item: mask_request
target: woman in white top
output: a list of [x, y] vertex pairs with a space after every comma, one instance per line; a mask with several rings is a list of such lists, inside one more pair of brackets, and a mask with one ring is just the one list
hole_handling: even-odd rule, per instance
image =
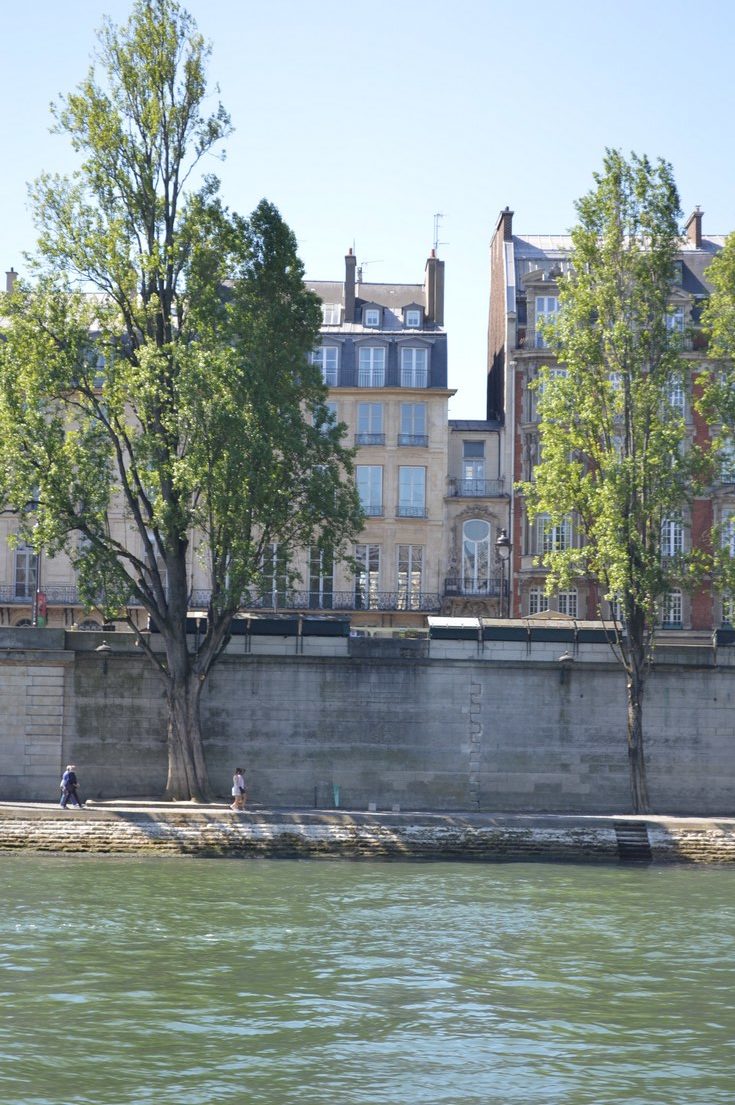
[[232, 791], [233, 801], [231, 805], [231, 809], [236, 810], [240, 810], [244, 808], [246, 793], [245, 779], [241, 768], [237, 767], [234, 776], [233, 774]]

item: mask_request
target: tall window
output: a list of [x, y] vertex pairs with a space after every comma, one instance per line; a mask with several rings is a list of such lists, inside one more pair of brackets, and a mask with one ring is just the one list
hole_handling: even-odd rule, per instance
[[731, 484], [735, 483], [735, 443], [729, 440], [720, 451], [719, 455], [720, 473], [720, 482], [727, 484]]
[[338, 382], [338, 350], [336, 346], [323, 346], [313, 351], [310, 355], [310, 362], [320, 367], [322, 374], [323, 382], [330, 387], [337, 386]]
[[549, 599], [542, 587], [531, 587], [528, 592], [528, 614], [532, 615], [544, 612], [549, 609]]
[[359, 350], [358, 387], [383, 387], [385, 382], [385, 347], [377, 347], [361, 346]]
[[426, 468], [417, 466], [399, 466], [399, 492], [398, 515], [402, 517], [426, 517]]
[[426, 348], [418, 348], [402, 347], [401, 352], [401, 387], [424, 388], [428, 386], [428, 356]]
[[380, 546], [372, 544], [356, 544], [355, 549], [356, 575], [355, 580], [355, 609], [376, 609], [379, 603], [380, 583]]
[[383, 403], [358, 402], [357, 407], [357, 424], [356, 445], [384, 445], [385, 437], [383, 430]]
[[287, 554], [284, 546], [273, 543], [268, 546], [263, 557], [260, 593], [264, 606], [274, 609], [285, 606], [288, 585], [287, 570]]
[[535, 344], [537, 348], [546, 348], [548, 345], [548, 341], [541, 332], [543, 325], [554, 321], [558, 312], [559, 306], [558, 297], [554, 296], [536, 296], [535, 303], [535, 321], [536, 331]]
[[561, 613], [576, 618], [578, 611], [578, 593], [577, 588], [558, 592], [557, 600], [558, 610]]
[[334, 569], [332, 555], [313, 546], [310, 550], [309, 567], [309, 607], [316, 609], [333, 609], [333, 575]]
[[23, 598], [32, 599], [35, 594], [37, 587], [38, 559], [32, 548], [23, 542], [16, 547], [14, 554], [14, 594], [16, 598]]
[[677, 629], [682, 627], [682, 592], [679, 590], [674, 590], [665, 594], [662, 606], [662, 626], [665, 628], [672, 628]]
[[427, 423], [427, 405], [424, 401], [417, 403], [400, 403], [400, 431], [398, 441], [398, 446], [420, 446], [424, 447], [428, 446]]
[[466, 593], [488, 593], [490, 589], [491, 571], [491, 547], [490, 543], [491, 531], [490, 524], [482, 519], [470, 519], [463, 524], [462, 561], [462, 590]]
[[721, 598], [721, 609], [722, 613], [721, 620], [729, 625], [733, 625], [735, 621], [735, 596], [731, 593], [724, 593]]
[[322, 312], [322, 325], [339, 325], [341, 318], [341, 305], [337, 304], [329, 304], [323, 303], [321, 308]]
[[483, 495], [485, 488], [485, 441], [463, 441], [462, 492], [465, 495]]
[[419, 545], [398, 545], [398, 609], [417, 610], [421, 608], [423, 561], [423, 547]]
[[383, 480], [383, 467], [378, 465], [356, 465], [356, 479], [359, 496], [364, 512], [369, 516], [380, 516], [383, 512], [383, 498], [382, 494]]
[[571, 546], [571, 523], [567, 518], [558, 523], [551, 524], [549, 515], [543, 514], [536, 518], [536, 551], [543, 553], [563, 551]]
[[680, 519], [667, 519], [662, 523], [661, 538], [661, 556], [667, 558], [672, 558], [681, 554], [683, 550], [683, 526]]
[[673, 333], [682, 334], [684, 330], [684, 313], [682, 307], [675, 307], [666, 315], [666, 325], [668, 330]]
[[668, 402], [675, 413], [682, 417], [685, 415], [685, 392], [682, 380], [673, 380], [669, 382], [668, 391]]

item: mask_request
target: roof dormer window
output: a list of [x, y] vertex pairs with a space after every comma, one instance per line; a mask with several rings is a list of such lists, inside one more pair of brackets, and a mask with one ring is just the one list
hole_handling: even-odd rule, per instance
[[378, 328], [381, 324], [381, 312], [379, 308], [375, 307], [365, 307], [363, 315], [363, 324], [367, 327]]
[[332, 304], [322, 303], [322, 325], [339, 325], [341, 320], [341, 306], [338, 304]]
[[406, 328], [415, 329], [420, 329], [422, 324], [421, 311], [419, 308], [415, 308], [406, 308], [404, 312], [404, 324]]

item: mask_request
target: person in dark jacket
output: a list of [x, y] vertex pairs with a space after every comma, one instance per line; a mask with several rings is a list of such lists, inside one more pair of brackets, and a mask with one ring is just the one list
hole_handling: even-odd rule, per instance
[[67, 803], [70, 802], [80, 808], [83, 806], [79, 796], [79, 785], [75, 770], [75, 765], [69, 763], [64, 772], [61, 781], [61, 795], [60, 806], [67, 809]]

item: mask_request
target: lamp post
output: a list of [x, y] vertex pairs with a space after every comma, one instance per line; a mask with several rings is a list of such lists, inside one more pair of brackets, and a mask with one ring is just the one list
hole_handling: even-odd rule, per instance
[[[510, 617], [510, 587], [508, 587], [508, 601], [506, 610], [505, 593], [505, 572], [506, 564], [510, 567], [509, 563], [512, 545], [505, 528], [502, 528], [498, 537], [495, 542], [496, 552], [500, 560], [501, 568], [501, 599], [500, 603], [501, 617]], [[508, 572], [509, 578], [508, 582], [510, 585], [510, 571]]]

